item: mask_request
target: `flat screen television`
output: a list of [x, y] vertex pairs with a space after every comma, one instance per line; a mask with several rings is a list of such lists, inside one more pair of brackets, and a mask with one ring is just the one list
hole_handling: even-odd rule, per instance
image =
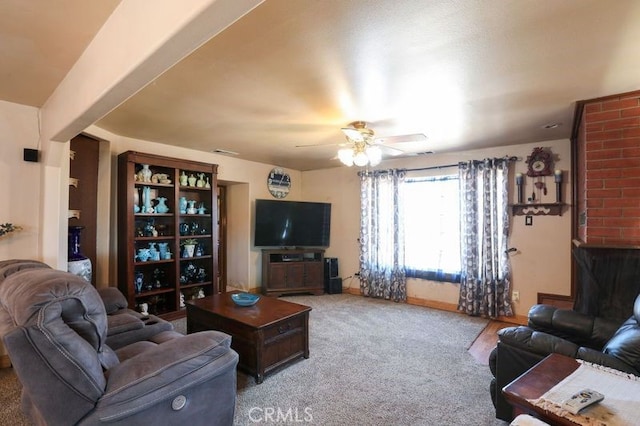
[[301, 202], [257, 199], [255, 206], [254, 246], [259, 247], [329, 247], [330, 239], [331, 203]]

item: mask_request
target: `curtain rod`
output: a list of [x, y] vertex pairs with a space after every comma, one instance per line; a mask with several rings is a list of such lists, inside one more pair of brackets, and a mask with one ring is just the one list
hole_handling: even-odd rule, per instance
[[[449, 164], [445, 165], [433, 166], [420, 168], [400, 169], [396, 170], [401, 170], [409, 172], [412, 171], [421, 171], [439, 169], [457, 167], [461, 163], [456, 163], [454, 164]], [[510, 161], [519, 161], [518, 157], [514, 156], [506, 156], [502, 157]], [[386, 172], [386, 170], [374, 170], [374, 172]], [[368, 173], [365, 171], [359, 171], [358, 174], [364, 173]], [[483, 161], [481, 160], [472, 160], [475, 161]]]

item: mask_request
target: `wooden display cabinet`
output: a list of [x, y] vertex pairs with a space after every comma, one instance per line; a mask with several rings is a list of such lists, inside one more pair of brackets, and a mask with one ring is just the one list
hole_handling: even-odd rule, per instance
[[[217, 240], [217, 165], [128, 151], [119, 155], [118, 160], [118, 287], [127, 298], [130, 308], [140, 311], [143, 303], [147, 304], [150, 313], [169, 319], [179, 318], [187, 313], [182, 301], [201, 296], [219, 293], [218, 283]], [[198, 244], [193, 257], [185, 257], [184, 242], [191, 238]], [[151, 171], [151, 181], [140, 173], [145, 164]], [[182, 175], [195, 178], [183, 185], [180, 180]], [[150, 250], [151, 255], [146, 254], [146, 249]]]
[[262, 294], [279, 296], [279, 295], [295, 293], [311, 293], [319, 295], [324, 293], [324, 250], [318, 249], [264, 249], [262, 253]]

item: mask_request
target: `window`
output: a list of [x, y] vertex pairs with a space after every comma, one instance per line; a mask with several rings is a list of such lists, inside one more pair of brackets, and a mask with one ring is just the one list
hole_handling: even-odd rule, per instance
[[405, 244], [405, 260], [407, 277], [421, 278], [439, 281], [460, 282], [460, 242], [459, 183], [457, 175], [447, 176], [409, 178], [405, 180], [403, 197], [404, 203], [402, 210], [404, 214]]

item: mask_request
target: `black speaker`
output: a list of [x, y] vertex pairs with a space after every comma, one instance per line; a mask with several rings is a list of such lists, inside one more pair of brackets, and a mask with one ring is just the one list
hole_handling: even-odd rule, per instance
[[24, 148], [23, 155], [23, 160], [27, 162], [38, 162], [39, 160], [39, 151], [36, 149], [32, 149]]
[[324, 273], [325, 283], [328, 279], [338, 277], [339, 274], [338, 269], [338, 258], [330, 258], [324, 257]]
[[325, 281], [325, 293], [330, 294], [338, 294], [342, 293], [342, 278], [338, 277], [335, 277], [331, 278], [327, 281]]

